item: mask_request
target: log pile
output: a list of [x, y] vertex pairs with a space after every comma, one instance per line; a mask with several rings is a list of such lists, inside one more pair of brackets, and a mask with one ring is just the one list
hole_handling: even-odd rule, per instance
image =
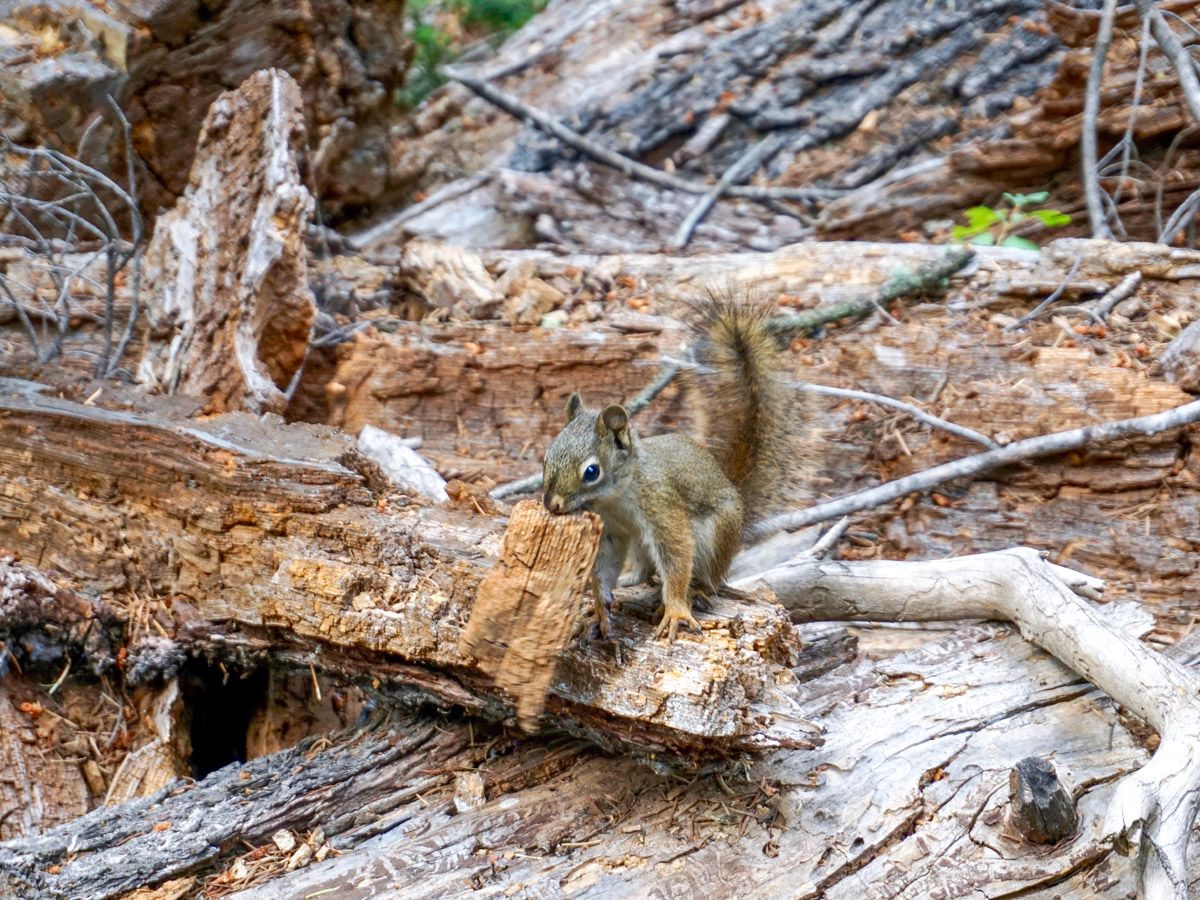
[[[30, 360], [16, 307], [0, 309], [0, 632], [13, 671], [0, 685], [1, 761], [25, 776], [0, 788], [0, 886], [18, 896], [293, 896], [457, 893], [636, 895], [662, 887], [699, 896], [900, 897], [981, 892], [1116, 898], [1143, 884], [1176, 886], [1185, 859], [1189, 787], [1200, 725], [1192, 675], [1137, 642], [1144, 635], [1192, 664], [1200, 464], [1192, 425], [1014, 466], [858, 514], [808, 557], [809, 533], [773, 538], [739, 558], [736, 585], [699, 616], [703, 631], [670, 645], [651, 639], [657, 591], [624, 591], [610, 642], [580, 641], [595, 521], [549, 520], [533, 500], [510, 510], [487, 492], [533, 472], [572, 389], [595, 401], [633, 398], [683, 350], [677, 315], [691, 293], [730, 284], [770, 293], [782, 314], [827, 315], [821, 328], [794, 330], [785, 359], [796, 382], [879, 392], [971, 429], [991, 447], [1054, 430], [1176, 409], [1191, 401], [1198, 251], [1152, 244], [1059, 239], [1037, 253], [986, 247], [944, 280], [899, 298], [883, 290], [945, 256], [934, 244], [789, 243], [808, 235], [889, 236], [1072, 165], [1080, 130], [1081, 65], [1095, 15], [1022, 0], [925, 10], [910, 30], [891, 27], [904, 3], [751, 5], [678, 2], [668, 18], [652, 5], [563, 2], [461, 80], [494, 82], [565, 119], [574, 134], [660, 166], [689, 190], [641, 182], [515, 124], [451, 86], [387, 140], [391, 176], [372, 182], [385, 110], [367, 103], [331, 125], [313, 72], [262, 71], [212, 105], [187, 182], [152, 186], [183, 198], [157, 220], [143, 285], [125, 278], [106, 299], [80, 256], [66, 353], [54, 367]], [[975, 451], [970, 440], [866, 399], [820, 399], [814, 500], [847, 494]], [[1130, 112], [1139, 48], [1123, 12], [1104, 94], [1101, 134], [1168, 143], [1184, 124], [1165, 66], [1151, 52], [1142, 112]], [[452, 141], [474, 171], [357, 236], [308, 235], [310, 176], [358, 184], [324, 199], [339, 210], [425, 184], [420, 173]], [[139, 387], [80, 378], [110, 300], [138, 337], [121, 365], [144, 376]], [[169, 169], [156, 142], [173, 83], [147, 108], [130, 64], [128, 109], [151, 170]], [[1125, 711], [1008, 626], [870, 627], [882, 607], [890, 620], [1002, 617], [1124, 703]], [[30, 290], [30, 311], [56, 287], [27, 245], [12, 245], [0, 260], [0, 274]], [[678, 384], [668, 383], [637, 421], [645, 434], [689, 425]], [[403, 465], [431, 465], [437, 489], [426, 495], [370, 449], [404, 444]], [[1083, 578], [1026, 552], [924, 562], [1029, 543], [1091, 573]], [[354, 3], [304, 13], [333, 28], [378, 12]], [[648, 26], [618, 52], [596, 33], [630, 21]], [[1038, 582], [1049, 607], [1011, 607], [1014, 585]], [[237, 3], [214, 7], [206, 41], [228, 33]], [[1132, 679], [1112, 681], [1128, 659], [1143, 663]], [[1150, 219], [1129, 216], [1130, 235], [1152, 231]], [[345, 169], [347, 134], [365, 150]], [[1160, 849], [1129, 863], [1113, 849]], [[117, 49], [142, 31], [114, 25]], [[1056, 782], [1029, 788], [1051, 760]], [[1114, 602], [1096, 607], [1101, 575]], [[1078, 634], [1109, 650], [1098, 662]], [[305, 160], [303, 126], [319, 141]], [[833, 317], [847, 303], [870, 314]]]

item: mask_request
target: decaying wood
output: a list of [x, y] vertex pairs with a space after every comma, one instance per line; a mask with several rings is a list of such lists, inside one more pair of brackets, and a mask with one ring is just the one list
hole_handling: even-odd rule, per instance
[[305, 121], [313, 142], [313, 177], [328, 211], [392, 197], [405, 188], [390, 177], [391, 129], [404, 118], [391, 97], [402, 83], [412, 50], [401, 9], [369, 0], [327, 0], [316, 6], [227, 0], [204, 8], [172, 0], [145, 5], [113, 6], [103, 3], [32, 2], [16, 0], [5, 5], [4, 65], [0, 68], [0, 92], [9, 101], [0, 115], [0, 131], [72, 153], [82, 149], [88, 160], [123, 182], [126, 162], [112, 119], [95, 115], [108, 95], [117, 99], [130, 119], [139, 163], [144, 209], [151, 215], [184, 193], [204, 115], [217, 96], [265, 68], [286, 69], [302, 88]]
[[50, 715], [43, 711], [44, 689], [31, 679], [8, 671], [0, 684], [0, 762], [6, 775], [0, 782], [0, 839], [10, 839], [32, 834], [72, 820], [89, 810], [89, 785], [81, 766], [64, 760], [59, 754], [47, 752], [41, 738], [48, 729], [53, 729]]
[[[473, 745], [466, 723], [399, 721], [391, 734], [371, 732], [350, 741], [335, 735], [330, 749], [311, 744], [219, 773], [173, 797], [93, 813], [46, 836], [0, 847], [0, 858], [28, 870], [61, 864], [60, 878], [134, 884], [141, 862], [126, 872], [131, 852], [177, 874], [191, 853], [198, 876], [235, 887], [236, 858], [254, 858], [238, 836], [265, 850], [276, 877], [237, 895], [246, 900], [336, 892], [348, 898], [440, 896], [466, 889], [532, 895], [637, 896], [667, 887], [696, 896], [727, 896], [733, 890], [769, 898], [917, 898], [936, 884], [957, 895], [987, 890], [1119, 900], [1133, 887], [1132, 870], [1087, 827], [1054, 848], [1032, 847], [1005, 823], [1009, 769], [1023, 757], [1053, 754], [1058, 770], [1078, 787], [1081, 819], [1093, 823], [1111, 800], [1115, 780], [1148, 758], [1108, 701], [1004, 625], [971, 626], [888, 661], [858, 661], [796, 691], [797, 712], [820, 717], [829, 727], [827, 744], [811, 751], [778, 753], [684, 782], [620, 755], [605, 755], [574, 742], [558, 746], [502, 737]], [[301, 839], [317, 829], [343, 855], [290, 872], [269, 842], [275, 828], [289, 828]], [[1145, 614], [1124, 603], [1097, 611], [1107, 624], [1140, 634], [1149, 626]], [[483, 776], [483, 804], [455, 806], [457, 775], [466, 770]], [[195, 821], [208, 842], [186, 840], [185, 825]], [[312, 799], [288, 800], [299, 782], [313, 791]], [[220, 798], [230, 790], [246, 794], [236, 805]], [[170, 821], [171, 838], [153, 828]], [[224, 856], [213, 845], [224, 835]], [[1069, 894], [1077, 879], [1084, 893]]]
[[523, 501], [512, 510], [496, 565], [481, 582], [458, 648], [464, 656], [476, 658], [480, 668], [516, 699], [517, 718], [523, 730], [536, 731], [557, 661], [569, 639], [579, 630], [583, 609], [580, 599], [591, 578], [602, 526], [598, 516], [589, 513], [562, 517], [551, 516], [538, 501]]
[[300, 89], [286, 72], [270, 69], [253, 75], [241, 87], [218, 98], [210, 109], [199, 140], [188, 188], [175, 207], [159, 218], [145, 255], [148, 335], [138, 372], [139, 381], [150, 389], [205, 397], [209, 413], [241, 409], [253, 412], [283, 412], [288, 402], [287, 388], [306, 357], [315, 308], [308, 282], [305, 236], [314, 201], [301, 181], [299, 154], [305, 142]]
[[[677, 297], [729, 281], [754, 287], [803, 313], [875, 295], [900, 270], [914, 271], [943, 258], [945, 248], [912, 244], [801, 244], [769, 254], [681, 257], [632, 254], [612, 257], [524, 252], [482, 253], [486, 270], [501, 275], [520, 261], [534, 264], [534, 276], [564, 291], [568, 320], [561, 328], [515, 328], [502, 323], [401, 324], [391, 333], [370, 329], [337, 348], [338, 369], [330, 384], [331, 414], [315, 417], [352, 430], [371, 422], [394, 433], [423, 437], [422, 452], [443, 474], [489, 485], [540, 471], [540, 451], [560, 428], [562, 403], [575, 387], [595, 402], [634, 397], [654, 380], [664, 357], [676, 357], [683, 336], [672, 324]], [[976, 259], [950, 278], [946, 300], [902, 311], [900, 325], [829, 326], [818, 340], [796, 339], [787, 358], [797, 381], [905, 398], [930, 413], [1005, 444], [1067, 429], [1164, 412], [1195, 399], [1157, 376], [1151, 364], [1192, 315], [1192, 285], [1200, 270], [1200, 253], [1159, 245], [1066, 239], [1052, 243], [1040, 254], [981, 247]], [[911, 497], [881, 511], [860, 516], [851, 528], [880, 536], [874, 548], [851, 548], [850, 554], [926, 558], [992, 550], [1015, 543], [1054, 548], [1115, 584], [1130, 587], [1136, 570], [1139, 595], [1157, 611], [1159, 638], [1185, 634], [1192, 617], [1184, 599], [1200, 589], [1200, 575], [1189, 555], [1199, 500], [1200, 458], [1189, 432], [1166, 433], [997, 470], [973, 482], [942, 484], [935, 497]], [[965, 456], [973, 449], [958, 438], [849, 399], [818, 404], [817, 420], [827, 451], [819, 456], [813, 482], [816, 500], [846, 495]], [[1067, 313], [1009, 334], [1000, 329], [1056, 288], [1076, 259], [1081, 259], [1076, 281], [1098, 294], [1127, 282], [1134, 272], [1142, 279], [1136, 295], [1115, 305], [1101, 337], [1086, 312]], [[690, 427], [672, 384], [638, 418], [645, 433]], [[594, 304], [609, 321], [632, 310], [652, 314], [659, 330], [630, 333], [587, 319]], [[1104, 527], [1080, 537], [1078, 522], [1104, 522]]]
[[94, 674], [104, 673], [114, 665], [124, 630], [123, 616], [98, 599], [87, 597], [58, 585], [36, 569], [6, 556], [0, 556], [0, 650], [4, 655], [0, 673], [7, 671], [11, 661], [20, 664], [60, 664], [72, 658]]
[[[126, 806], [102, 810], [41, 836], [0, 847], [8, 886], [88, 884], [97, 899], [188, 871], [229, 887], [238, 858], [256, 858], [238, 838], [265, 850], [274, 879], [238, 894], [244, 900], [307, 895], [331, 888], [347, 898], [424, 897], [476, 887], [503, 893], [566, 893], [580, 896], [639, 895], [669, 884], [697, 896], [727, 896], [731, 884], [762, 897], [920, 897], [932, 882], [965, 894], [977, 889], [1060, 892], [1073, 871], [1099, 865], [1106, 877], [1092, 886], [1090, 897], [1117, 900], [1133, 887], [1129, 867], [1086, 828], [1056, 848], [1033, 848], [1010, 833], [1004, 820], [1009, 768], [1025, 756], [1053, 754], [1058, 768], [1080, 788], [1079, 805], [1084, 822], [1094, 821], [1112, 797], [1114, 779], [1147, 759], [1109, 702], [1004, 625], [973, 626], [885, 662], [863, 660], [796, 691], [797, 712], [821, 717], [829, 726], [829, 741], [816, 751], [776, 753], [715, 775], [681, 782], [621, 755], [604, 755], [575, 742], [557, 746], [505, 737], [473, 744], [469, 725], [401, 720], [386, 730], [332, 738], [332, 745], [309, 743]], [[269, 838], [279, 828], [291, 829], [301, 841], [316, 829], [342, 855], [289, 873]], [[455, 808], [457, 775], [466, 770], [483, 776], [483, 804]], [[1148, 619], [1128, 604], [1099, 609], [1106, 623], [1141, 633]]]
[[1160, 363], [1170, 380], [1189, 393], [1200, 393], [1200, 320], [1197, 320], [1184, 329], [1167, 347], [1160, 358]]
[[[461, 510], [412, 505], [389, 493], [369, 465], [362, 468], [351, 438], [329, 429], [278, 425], [237, 414], [197, 422], [101, 409], [38, 395], [19, 383], [8, 382], [0, 399], [0, 513], [0, 544], [105, 592], [135, 590], [192, 610], [185, 637], [217, 646], [314, 652], [322, 668], [356, 677], [393, 677], [440, 701], [502, 718], [512, 707], [457, 648], [478, 584], [499, 550], [501, 522], [466, 503]], [[653, 596], [648, 592], [613, 620], [622, 662], [606, 647], [569, 648], [562, 656], [546, 707], [552, 723], [608, 741], [701, 756], [774, 746], [812, 746], [816, 727], [792, 716], [786, 694], [799, 644], [780, 608], [736, 597], [722, 597], [709, 613], [703, 641], [658, 642], [650, 639]]]
[[143, 799], [97, 810], [58, 831], [51, 831], [22, 843], [0, 847], [0, 882], [11, 896], [109, 898], [192, 871], [244, 842], [263, 845], [282, 827], [304, 828], [305, 836], [319, 826], [327, 836], [352, 841], [344, 834], [369, 823], [439, 779], [417, 778], [397, 793], [390, 788], [409, 779], [425, 760], [462, 746], [460, 735], [441, 736], [431, 723], [411, 720], [391, 734], [371, 734], [344, 741], [319, 756], [319, 765], [309, 764], [316, 751], [312, 739], [274, 755], [220, 771], [199, 784], [174, 783]]

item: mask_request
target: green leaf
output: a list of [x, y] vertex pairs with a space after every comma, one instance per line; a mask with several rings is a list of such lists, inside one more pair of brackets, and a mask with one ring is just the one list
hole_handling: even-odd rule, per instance
[[1041, 209], [1030, 212], [1030, 216], [1037, 219], [1044, 225], [1048, 227], [1060, 227], [1071, 223], [1072, 219], [1070, 215], [1057, 210], [1049, 209]]
[[968, 219], [969, 227], [978, 231], [986, 228], [1000, 221], [1001, 217], [1000, 213], [990, 207], [982, 206], [976, 206], [966, 210], [963, 215]]
[[1040, 247], [1032, 240], [1022, 237], [1014, 235], [1010, 235], [1001, 242], [1000, 246], [1009, 248], [1039, 251]]
[[1050, 197], [1049, 192], [1043, 191], [1027, 194], [1023, 198], [1026, 204], [1035, 204], [1044, 202]]
[[970, 240], [971, 244], [982, 246], [989, 246], [993, 245], [995, 241], [994, 236], [990, 233], [984, 233], [976, 236]]

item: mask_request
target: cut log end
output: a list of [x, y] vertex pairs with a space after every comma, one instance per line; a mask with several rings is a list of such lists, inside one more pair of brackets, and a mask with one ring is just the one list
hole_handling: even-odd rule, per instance
[[503, 542], [500, 559], [480, 585], [470, 619], [460, 641], [460, 652], [476, 659], [480, 669], [490, 675], [497, 685], [515, 697], [519, 725], [526, 731], [536, 730], [559, 655], [578, 628], [584, 613], [580, 599], [590, 577], [597, 552], [602, 525], [599, 517], [591, 513], [569, 516], [551, 516], [538, 501], [522, 501], [514, 508]]
[[1059, 778], [1055, 768], [1048, 760], [1037, 757], [1027, 757], [1016, 764], [1010, 772], [1011, 825], [1028, 841], [1039, 844], [1054, 844], [1073, 834], [1077, 824], [1077, 813], [1074, 800]]

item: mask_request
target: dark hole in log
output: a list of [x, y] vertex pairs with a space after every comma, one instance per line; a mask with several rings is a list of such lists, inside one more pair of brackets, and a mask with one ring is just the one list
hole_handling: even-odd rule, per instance
[[193, 777], [199, 779], [233, 762], [247, 761], [247, 733], [253, 714], [267, 702], [268, 670], [264, 668], [241, 672], [200, 661], [193, 661], [182, 674], [180, 682], [185, 708], [182, 725], [190, 737], [192, 752], [190, 763]]

